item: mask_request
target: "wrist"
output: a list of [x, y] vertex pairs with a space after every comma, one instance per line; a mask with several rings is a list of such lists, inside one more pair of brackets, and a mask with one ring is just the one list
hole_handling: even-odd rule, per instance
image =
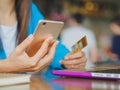
[[0, 72], [4, 73], [13, 72], [14, 70], [12, 63], [7, 59], [6, 59], [2, 61], [1, 60], [0, 68]]

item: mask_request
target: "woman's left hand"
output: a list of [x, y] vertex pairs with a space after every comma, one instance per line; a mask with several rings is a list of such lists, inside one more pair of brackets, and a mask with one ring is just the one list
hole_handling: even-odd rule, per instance
[[81, 67], [85, 67], [86, 61], [87, 61], [85, 53], [81, 51], [74, 53], [69, 53], [65, 58], [65, 60], [63, 60], [60, 62], [65, 68], [70, 69], [77, 69]]

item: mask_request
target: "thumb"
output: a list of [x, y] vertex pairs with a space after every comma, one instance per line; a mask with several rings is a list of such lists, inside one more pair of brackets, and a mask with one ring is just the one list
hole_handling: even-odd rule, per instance
[[23, 42], [16, 47], [17, 54], [18, 52], [19, 54], [25, 51], [26, 49], [31, 43], [34, 37], [32, 36], [34, 35], [29, 35]]
[[66, 60], [70, 58], [68, 57], [75, 53], [71, 52], [70, 53], [66, 55], [64, 59]]

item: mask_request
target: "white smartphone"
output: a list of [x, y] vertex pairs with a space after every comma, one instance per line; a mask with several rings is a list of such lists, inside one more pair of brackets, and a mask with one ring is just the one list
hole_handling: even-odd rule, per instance
[[64, 22], [57, 21], [45, 20], [40, 20], [33, 35], [34, 35], [34, 39], [28, 48], [26, 52], [27, 52], [27, 53], [30, 57], [34, 55], [35, 55], [35, 54], [41, 46], [46, 37], [49, 37], [47, 36], [51, 35], [56, 39], [59, 35], [64, 25]]

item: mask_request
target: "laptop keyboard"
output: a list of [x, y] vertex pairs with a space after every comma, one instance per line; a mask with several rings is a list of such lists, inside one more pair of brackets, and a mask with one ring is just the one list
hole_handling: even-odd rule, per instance
[[120, 74], [120, 69], [109, 69], [111, 70], [105, 70], [97, 71], [93, 71], [91, 72], [102, 73], [109, 73]]

